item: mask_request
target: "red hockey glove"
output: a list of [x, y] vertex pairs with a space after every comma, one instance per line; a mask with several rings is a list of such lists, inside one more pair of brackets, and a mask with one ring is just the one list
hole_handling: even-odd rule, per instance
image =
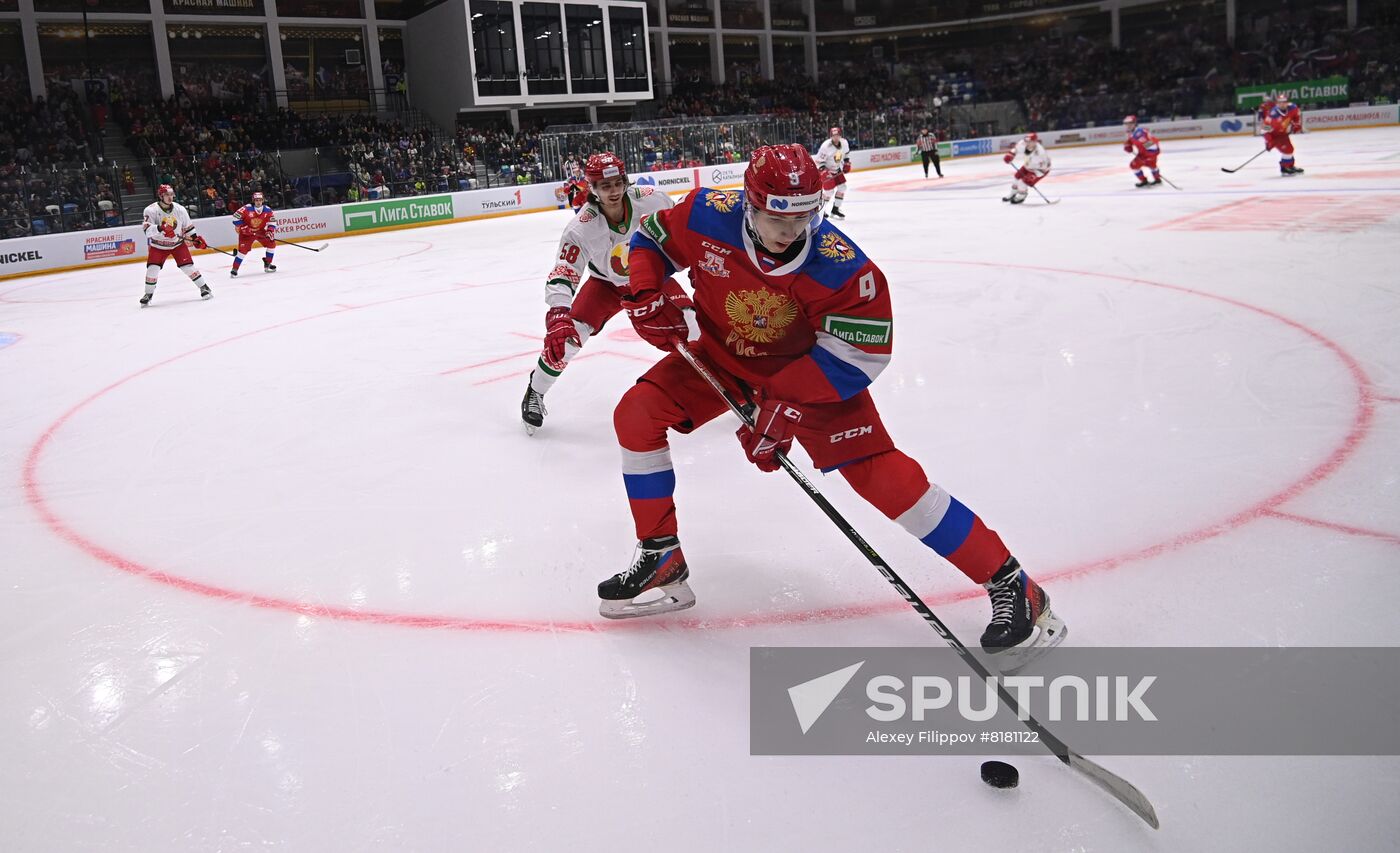
[[542, 360], [550, 369], [558, 371], [565, 367], [566, 344], [571, 344], [578, 349], [582, 344], [574, 323], [570, 316], [570, 309], [562, 306], [549, 308], [546, 317], [546, 330]]
[[754, 413], [754, 426], [743, 425], [735, 432], [749, 460], [766, 472], [777, 471], [780, 466], [774, 455], [779, 452], [786, 454], [791, 447], [795, 428], [802, 418], [801, 411], [789, 403], [772, 399], [762, 399]]
[[206, 241], [202, 236], [195, 234], [190, 237], [189, 239], [193, 246], [197, 249], [203, 250], [208, 248], [208, 245]]
[[1034, 184], [1034, 174], [1025, 166], [1018, 168], [1014, 176], [1017, 179], [1030, 184]]
[[841, 170], [843, 174], [851, 172], [852, 165], [850, 160], [844, 160], [842, 166]]
[[661, 285], [660, 290], [651, 289], [624, 297], [623, 304], [637, 334], [650, 344], [664, 350], [673, 350], [673, 339], [693, 341], [699, 338], [698, 327], [694, 321], [694, 303], [674, 278], [667, 278]]
[[1008, 164], [1012, 163], [1014, 157], [1014, 153], [1008, 152], [1004, 157], [1004, 162]]
[[1264, 135], [1265, 152], [1272, 150], [1273, 146], [1273, 142], [1271, 132]]
[[1133, 153], [1133, 144], [1130, 142], [1125, 142], [1123, 149], [1127, 153]]

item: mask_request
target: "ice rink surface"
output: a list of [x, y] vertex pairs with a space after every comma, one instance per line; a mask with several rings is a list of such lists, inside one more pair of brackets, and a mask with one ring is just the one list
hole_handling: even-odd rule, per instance
[[[140, 264], [0, 282], [0, 823], [5, 851], [212, 851], [719, 850], [1292, 851], [1397, 849], [1400, 760], [1388, 758], [1103, 757], [1154, 800], [1164, 826], [1156, 833], [1052, 758], [1020, 759], [1021, 788], [997, 792], [978, 781], [979, 758], [767, 758], [748, 755], [748, 649], [763, 645], [938, 645], [942, 643], [784, 475], [761, 475], [742, 459], [729, 417], [674, 441], [681, 531], [699, 604], [685, 613], [621, 624], [597, 616], [595, 584], [628, 564], [634, 544], [610, 417], [617, 398], [658, 355], [616, 317], [555, 385], [544, 430], [527, 438], [517, 411], [543, 328], [542, 286], [568, 213], [561, 211], [334, 240], [322, 255], [281, 247], [278, 273], [227, 279], [227, 257], [198, 257], [217, 295], [207, 303], [168, 265], [151, 308], [139, 310]], [[1062, 203], [1001, 204], [1009, 173], [997, 157], [945, 162], [943, 181], [910, 166], [853, 175], [843, 228], [888, 274], [896, 310], [895, 359], [872, 389], [895, 439], [942, 485], [980, 513], [1048, 590], [1076, 645], [1394, 645], [1400, 571], [1400, 128], [1309, 134], [1298, 139], [1299, 178], [1280, 178], [1271, 154], [1228, 176], [1259, 144], [1251, 139], [1164, 141], [1161, 167], [1182, 189], [1137, 190], [1117, 147], [1059, 150], [1044, 192]], [[858, 499], [838, 476], [816, 481], [964, 640], [973, 643], [990, 614], [984, 593]]]

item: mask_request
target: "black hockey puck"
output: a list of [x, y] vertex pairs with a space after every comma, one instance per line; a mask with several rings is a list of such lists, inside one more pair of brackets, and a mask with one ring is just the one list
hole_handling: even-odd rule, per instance
[[981, 764], [981, 778], [987, 784], [996, 788], [1015, 788], [1019, 783], [1019, 771], [1012, 765], [1005, 762], [992, 760]]

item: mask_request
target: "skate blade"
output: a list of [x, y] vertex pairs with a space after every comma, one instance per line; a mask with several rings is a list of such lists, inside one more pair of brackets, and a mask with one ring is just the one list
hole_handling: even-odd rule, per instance
[[610, 619], [626, 619], [657, 615], [687, 609], [695, 605], [696, 597], [685, 581], [657, 588], [662, 592], [661, 597], [639, 603], [635, 599], [618, 601], [600, 600], [599, 613], [604, 617]]
[[1051, 649], [1059, 645], [1066, 639], [1068, 632], [1066, 624], [1048, 608], [1041, 615], [1036, 623], [1036, 632], [1020, 645], [996, 654], [992, 658], [1001, 674], [1007, 675], [1017, 674], [1040, 658]]
[[538, 428], [526, 422], [522, 422], [523, 427], [528, 436], [533, 436]]

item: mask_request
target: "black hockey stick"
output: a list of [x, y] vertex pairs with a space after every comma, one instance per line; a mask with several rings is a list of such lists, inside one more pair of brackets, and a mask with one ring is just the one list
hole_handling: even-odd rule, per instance
[[230, 257], [235, 257], [235, 254], [218, 248], [212, 245], [206, 245], [207, 249], [211, 250]]
[[[779, 451], [774, 455], [779, 464], [910, 605], [959, 655], [984, 682], [993, 677], [989, 671], [883, 559], [795, 465]], [[1060, 761], [1082, 773], [1155, 829], [1160, 826], [1154, 807], [1140, 790], [1119, 776], [1076, 753], [1032, 716], [1025, 714], [1023, 722]], [[673, 339], [676, 350], [716, 392], [742, 421], [752, 427], [754, 421], [720, 383], [711, 370], [694, 355], [683, 341]], [[996, 685], [1001, 702], [1020, 718], [1023, 714], [1013, 695], [997, 680]]]
[[314, 247], [284, 239], [279, 242], [314, 252], [320, 252], [327, 248], [329, 244], [323, 243], [318, 247]]
[[1173, 188], [1179, 191], [1183, 189], [1164, 176], [1159, 176], [1163, 181]]
[[1239, 166], [1233, 169], [1226, 168], [1222, 167], [1220, 171], [1232, 174], [1239, 171], [1255, 159], [1268, 151], [1268, 149], [1263, 149], [1254, 155]]

